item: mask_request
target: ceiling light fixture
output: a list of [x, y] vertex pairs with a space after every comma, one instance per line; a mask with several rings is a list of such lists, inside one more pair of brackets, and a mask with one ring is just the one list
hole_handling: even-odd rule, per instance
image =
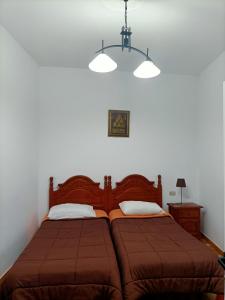
[[90, 70], [96, 72], [105, 73], [113, 71], [117, 68], [117, 63], [113, 60], [106, 54], [105, 55], [104, 50], [111, 48], [122, 48], [122, 52], [126, 47], [130, 53], [132, 49], [145, 57], [145, 61], [141, 63], [133, 73], [135, 77], [142, 78], [152, 78], [157, 76], [160, 74], [160, 70], [153, 62], [148, 53], [148, 48], [146, 53], [139, 49], [131, 46], [131, 34], [132, 36], [131, 27], [127, 27], [127, 4], [128, 0], [124, 0], [125, 6], [125, 24], [122, 28], [121, 32], [122, 44], [109, 45], [104, 48], [104, 41], [102, 41], [102, 48], [96, 52], [97, 56], [90, 62], [89, 66]]

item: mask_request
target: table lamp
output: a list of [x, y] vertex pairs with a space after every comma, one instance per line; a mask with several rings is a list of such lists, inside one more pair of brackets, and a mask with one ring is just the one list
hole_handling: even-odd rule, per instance
[[181, 205], [182, 203], [182, 188], [186, 187], [186, 183], [184, 178], [178, 178], [177, 180], [176, 187], [180, 187], [181, 189]]

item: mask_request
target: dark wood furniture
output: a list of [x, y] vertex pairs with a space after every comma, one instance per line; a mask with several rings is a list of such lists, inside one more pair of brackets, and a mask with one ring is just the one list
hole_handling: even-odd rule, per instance
[[202, 206], [199, 205], [191, 202], [189, 203], [167, 203], [167, 204], [169, 208], [169, 213], [174, 217], [175, 221], [179, 224], [187, 231], [197, 238], [201, 238], [200, 225], [200, 211], [202, 207]]
[[145, 177], [138, 174], [133, 174], [126, 177], [120, 182], [116, 182], [116, 185], [114, 189], [112, 189], [111, 176], [108, 176], [107, 179], [106, 189], [108, 194], [109, 211], [118, 208], [118, 204], [123, 201], [130, 200], [139, 200], [152, 202], [157, 203], [162, 208], [162, 192], [161, 175], [158, 175], [157, 185], [154, 181], [150, 181]]
[[150, 181], [142, 175], [133, 174], [128, 176], [121, 181], [116, 183], [116, 187], [112, 190], [111, 176], [104, 176], [104, 188], [100, 189], [100, 183], [97, 183], [88, 177], [80, 175], [71, 177], [63, 183], [58, 185], [56, 189], [54, 189], [53, 177], [50, 177], [49, 188], [49, 208], [55, 205], [65, 203], [76, 203], [93, 205], [94, 209], [100, 209], [105, 210], [108, 214], [113, 209], [118, 207], [118, 203], [125, 200], [141, 200], [155, 202], [162, 207], [162, 193], [161, 176], [158, 174], [158, 181], [156, 186], [154, 181]]
[[100, 209], [104, 210], [108, 213], [108, 195], [107, 176], [104, 176], [104, 189], [100, 188], [100, 183], [94, 182], [93, 180], [86, 176], [81, 175], [77, 175], [69, 178], [63, 183], [59, 184], [55, 190], [54, 188], [53, 177], [50, 177], [49, 186], [49, 208], [55, 205], [66, 203], [74, 203], [87, 204], [92, 205], [96, 209]]

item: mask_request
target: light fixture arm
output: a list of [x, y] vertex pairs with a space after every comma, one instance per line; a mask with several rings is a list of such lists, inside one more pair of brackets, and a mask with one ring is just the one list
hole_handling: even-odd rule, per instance
[[103, 51], [110, 48], [127, 48], [131, 50], [133, 50], [139, 53], [145, 57], [147, 61], [148, 60], [152, 61], [153, 60], [149, 57], [148, 52], [148, 47], [147, 49], [147, 53], [146, 53], [139, 49], [131, 46], [128, 46], [120, 44], [114, 44], [116, 45], [112, 45], [106, 46], [96, 51], [96, 55], [97, 54], [101, 52], [105, 52]]

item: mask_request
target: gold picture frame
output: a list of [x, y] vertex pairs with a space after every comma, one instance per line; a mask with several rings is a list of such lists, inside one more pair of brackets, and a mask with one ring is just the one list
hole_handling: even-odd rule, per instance
[[130, 115], [130, 111], [118, 110], [109, 110], [108, 113], [108, 136], [113, 137], [129, 137], [129, 131]]

